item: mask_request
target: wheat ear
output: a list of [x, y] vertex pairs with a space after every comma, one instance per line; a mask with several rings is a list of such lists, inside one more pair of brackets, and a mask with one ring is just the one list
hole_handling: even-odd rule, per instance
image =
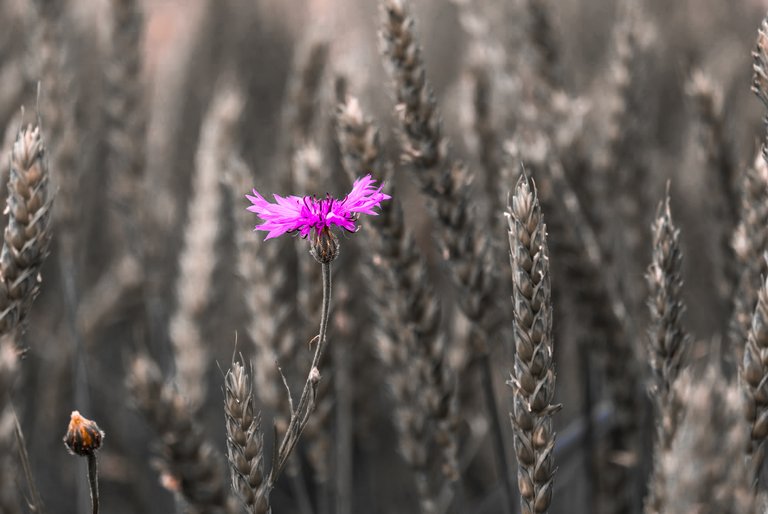
[[47, 138], [51, 141], [49, 153], [58, 195], [57, 206], [55, 214], [57, 226], [57, 242], [62, 264], [71, 275], [75, 270], [76, 234], [80, 213], [81, 203], [78, 199], [79, 181], [79, 170], [77, 164], [79, 129], [76, 122], [75, 110], [76, 104], [76, 92], [72, 68], [67, 61], [67, 47], [65, 24], [61, 22], [67, 13], [60, 2], [51, 2], [36, 0], [36, 26], [40, 32], [37, 39], [41, 81], [41, 91], [40, 106], [45, 125]]
[[607, 389], [616, 410], [615, 419], [604, 442], [605, 447], [599, 455], [604, 464], [596, 468], [595, 485], [599, 495], [598, 501], [605, 504], [605, 512], [629, 510], [634, 505], [632, 482], [639, 428], [637, 423], [639, 378], [630, 341], [627, 309], [617, 288], [605, 270], [605, 260], [596, 234], [588, 221], [583, 207], [567, 178], [562, 164], [556, 156], [548, 137], [542, 133], [532, 133], [526, 148], [537, 149], [524, 164], [532, 170], [549, 179], [551, 194], [540, 200], [550, 202], [558, 201], [551, 207], [550, 226], [554, 225], [553, 232], [559, 234], [553, 241], [567, 271], [569, 280], [574, 286], [580, 312], [588, 322], [588, 334], [593, 350], [604, 356], [604, 369]]
[[689, 370], [684, 370], [675, 384], [676, 396], [685, 400], [679, 428], [669, 451], [665, 453], [661, 461], [664, 483], [654, 483], [651, 487], [663, 487], [663, 492], [656, 494], [665, 498], [664, 512], [674, 513], [727, 514], [756, 514], [764, 511], [764, 505], [759, 508], [750, 481], [750, 473], [743, 456], [743, 450], [749, 438], [741, 420], [743, 410], [742, 395], [737, 384], [725, 378], [719, 362], [708, 362], [705, 372], [696, 379]]
[[[7, 206], [8, 222], [4, 234], [4, 242], [0, 258], [0, 342], [0, 416], [7, 416], [11, 390], [18, 372], [20, 355], [19, 348], [31, 306], [39, 291], [41, 280], [40, 271], [44, 260], [48, 254], [51, 237], [51, 212], [53, 196], [49, 188], [49, 172], [43, 143], [39, 128], [30, 126], [19, 131], [11, 151]], [[8, 506], [8, 512], [19, 512], [18, 504], [14, 504], [15, 492], [0, 485], [0, 506]], [[12, 431], [4, 431], [0, 446], [9, 447]], [[3, 467], [0, 473], [5, 473], [7, 462], [0, 462]]]
[[[135, 204], [140, 195], [144, 169], [146, 112], [143, 103], [141, 38], [143, 31], [143, 16], [139, 2], [135, 0], [111, 0], [111, 38], [108, 57], [105, 68], [105, 84], [107, 97], [104, 104], [105, 110], [107, 153], [107, 160], [112, 182], [112, 194], [117, 205], [125, 207]], [[142, 220], [124, 218], [128, 234], [139, 235]], [[138, 248], [139, 239], [135, 239], [133, 248]]]
[[750, 427], [751, 443], [748, 451], [755, 476], [755, 481], [759, 479], [765, 452], [765, 441], [768, 436], [768, 310], [768, 282], [764, 282], [759, 289], [757, 303], [752, 319], [751, 328], [748, 335], [744, 352], [740, 375], [746, 398], [746, 417]]
[[699, 147], [703, 155], [707, 171], [707, 182], [711, 191], [717, 192], [711, 196], [712, 228], [716, 230], [720, 245], [719, 260], [720, 268], [716, 282], [722, 299], [728, 301], [732, 296], [738, 277], [731, 240], [739, 219], [740, 209], [740, 197], [735, 178], [737, 171], [732, 143], [728, 135], [723, 107], [722, 88], [701, 70], [694, 70], [686, 86], [686, 92], [693, 104], [699, 138]]
[[552, 416], [561, 406], [552, 404], [555, 392], [555, 376], [553, 354], [551, 290], [546, 230], [535, 186], [530, 177], [522, 176], [518, 181], [507, 212], [513, 283], [513, 317], [515, 349], [514, 367], [508, 384], [513, 390], [513, 410], [510, 416], [514, 433], [515, 451], [518, 462], [518, 483], [523, 514], [546, 513], [551, 502], [555, 470], [553, 454], [555, 435], [552, 425]]
[[140, 355], [133, 360], [128, 379], [128, 388], [134, 402], [158, 435], [162, 457], [159, 467], [174, 486], [173, 490], [182, 496], [187, 503], [198, 512], [208, 514], [235, 514], [228, 501], [223, 461], [220, 454], [204, 437], [202, 429], [192, 416], [185, 398], [171, 385], [163, 382], [162, 374], [156, 364], [148, 356]]
[[548, 0], [527, 0], [525, 4], [529, 20], [527, 28], [527, 35], [531, 45], [535, 51], [535, 64], [537, 73], [549, 88], [557, 89], [561, 86], [560, 55], [560, 50], [553, 26], [551, 12], [551, 7]]
[[295, 57], [295, 62], [288, 82], [286, 96], [281, 117], [281, 124], [283, 128], [283, 139], [280, 143], [280, 151], [278, 155], [281, 160], [277, 167], [289, 171], [285, 175], [287, 183], [283, 185], [290, 190], [294, 190], [295, 171], [293, 165], [296, 152], [309, 142], [318, 114], [318, 106], [322, 81], [327, 65], [329, 49], [328, 43], [324, 41], [314, 41], [299, 49]]
[[746, 170], [743, 178], [741, 214], [739, 224], [733, 237], [732, 243], [738, 264], [741, 269], [738, 283], [733, 295], [733, 308], [729, 324], [730, 347], [737, 362], [742, 359], [743, 345], [747, 339], [756, 302], [761, 276], [766, 276], [768, 266], [762, 256], [768, 249], [768, 165], [761, 152], [757, 153], [753, 165]]
[[[377, 352], [387, 370], [386, 379], [395, 400], [395, 425], [398, 432], [400, 452], [416, 474], [422, 512], [433, 512], [438, 508], [440, 495], [448, 484], [457, 477], [456, 446], [456, 407], [455, 388], [445, 354], [445, 343], [439, 332], [440, 309], [427, 275], [426, 263], [418, 252], [412, 234], [406, 229], [401, 205], [394, 199], [381, 207], [381, 215], [366, 225], [365, 233], [373, 255], [371, 265], [365, 269], [376, 300]], [[338, 108], [337, 133], [343, 164], [349, 178], [353, 179], [369, 172], [381, 179], [380, 146], [377, 127], [364, 114], [357, 99], [351, 96]], [[393, 196], [393, 185], [387, 181], [387, 193]]]
[[4, 242], [0, 259], [0, 270], [2, 277], [0, 284], [0, 334], [13, 333], [15, 338], [20, 338], [24, 331], [27, 318], [32, 304], [39, 291], [41, 281], [40, 270], [44, 260], [48, 255], [51, 238], [51, 214], [53, 194], [50, 190], [48, 165], [43, 142], [39, 127], [30, 126], [20, 131], [12, 151], [7, 205], [8, 221], [4, 234]]
[[673, 387], [682, 367], [688, 344], [688, 338], [680, 320], [685, 309], [682, 299], [682, 253], [680, 247], [680, 232], [672, 222], [669, 193], [659, 207], [656, 220], [653, 226], [653, 248], [652, 261], [646, 276], [650, 292], [648, 303], [651, 317], [648, 349], [651, 377], [649, 392], [655, 408], [657, 433], [655, 445], [655, 463], [645, 507], [646, 514], [665, 512], [666, 501], [662, 495], [665, 481], [661, 461], [670, 450], [682, 413], [683, 399], [677, 396], [678, 390]]
[[216, 95], [203, 123], [193, 179], [192, 194], [188, 209], [188, 219], [184, 234], [183, 247], [179, 256], [179, 272], [176, 285], [177, 297], [177, 307], [169, 322], [169, 337], [174, 350], [178, 384], [194, 409], [200, 406], [204, 400], [206, 391], [206, 373], [209, 362], [207, 349], [203, 339], [201, 320], [211, 295], [212, 282], [218, 254], [216, 246], [220, 229], [220, 213], [222, 201], [220, 177], [223, 164], [231, 152], [234, 127], [239, 113], [241, 102], [237, 94], [228, 89], [221, 89]]
[[[402, 130], [403, 157], [412, 165], [413, 174], [424, 193], [431, 199], [430, 207], [438, 226], [438, 240], [451, 270], [454, 281], [461, 292], [460, 307], [467, 317], [480, 327], [487, 327], [480, 331], [487, 337], [488, 327], [493, 324], [494, 284], [488, 259], [488, 241], [477, 231], [479, 222], [474, 211], [469, 209], [471, 174], [463, 164], [449, 159], [447, 153], [447, 140], [443, 137], [438, 108], [431, 88], [426, 79], [420, 48], [414, 30], [414, 21], [402, 0], [385, 0], [382, 5], [382, 50], [387, 59], [388, 68], [393, 78], [398, 103], [397, 110]], [[486, 343], [480, 337], [480, 346]]]
[[[733, 244], [735, 253], [742, 270], [737, 287], [734, 293], [734, 306], [729, 325], [730, 341], [739, 361], [742, 346], [747, 339], [753, 314], [757, 300], [758, 284], [768, 271], [768, 267], [763, 257], [768, 248], [768, 189], [768, 114], [763, 120], [766, 128], [760, 154], [756, 158], [753, 166], [748, 169], [743, 181], [741, 214], [739, 225], [734, 236]], [[763, 20], [759, 29], [756, 46], [752, 54], [753, 60], [753, 72], [752, 91], [768, 109], [768, 17]]]
[[[232, 201], [232, 214], [236, 224], [235, 237], [237, 253], [237, 269], [244, 301], [249, 317], [247, 332], [254, 347], [254, 373], [255, 393], [261, 405], [275, 413], [275, 424], [279, 433], [287, 429], [287, 420], [282, 413], [283, 407], [282, 403], [284, 390], [281, 384], [278, 366], [295, 360], [301, 347], [291, 325], [294, 321], [291, 310], [282, 300], [288, 280], [282, 265], [284, 247], [277, 241], [266, 244], [252, 234], [253, 225], [252, 217], [240, 202]], [[240, 160], [232, 157], [226, 164], [225, 180], [235, 198], [242, 200], [242, 193], [249, 190], [253, 182], [251, 170]]]
[[249, 514], [267, 514], [271, 511], [269, 503], [269, 491], [264, 470], [264, 440], [261, 425], [261, 416], [255, 409], [251, 380], [245, 367], [242, 362], [234, 361], [225, 377], [224, 395], [225, 417], [227, 436], [227, 452], [231, 476], [232, 487], [243, 502]]
[[381, 46], [387, 67], [393, 81], [397, 102], [396, 108], [402, 132], [401, 143], [404, 160], [410, 163], [413, 174], [424, 194], [430, 199], [429, 206], [437, 225], [437, 238], [444, 259], [447, 263], [453, 282], [459, 293], [459, 307], [472, 324], [472, 337], [466, 342], [468, 354], [477, 356], [481, 367], [485, 404], [490, 416], [497, 468], [505, 496], [505, 506], [507, 510], [513, 497], [510, 467], [506, 457], [500, 419], [493, 383], [493, 374], [488, 345], [490, 339], [498, 328], [498, 313], [494, 307], [496, 291], [490, 260], [492, 254], [488, 239], [482, 235], [476, 211], [469, 209], [472, 175], [462, 163], [449, 160], [447, 151], [448, 141], [443, 137], [440, 117], [433, 91], [426, 78], [426, 72], [414, 26], [414, 20], [403, 0], [382, 0], [381, 5]]

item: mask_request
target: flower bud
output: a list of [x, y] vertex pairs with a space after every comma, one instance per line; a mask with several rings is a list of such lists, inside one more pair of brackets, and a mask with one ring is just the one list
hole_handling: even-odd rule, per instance
[[330, 231], [329, 226], [318, 232], [316, 230], [311, 237], [311, 246], [310, 253], [320, 264], [328, 264], [337, 258], [339, 254], [339, 242], [337, 236]]
[[98, 426], [96, 422], [83, 417], [78, 411], [72, 411], [69, 425], [63, 441], [71, 453], [81, 456], [87, 456], [92, 454], [100, 448], [104, 437], [104, 433]]

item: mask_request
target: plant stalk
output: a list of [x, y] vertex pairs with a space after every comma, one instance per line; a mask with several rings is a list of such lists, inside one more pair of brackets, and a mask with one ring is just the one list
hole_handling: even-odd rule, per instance
[[88, 476], [90, 489], [92, 508], [92, 514], [98, 514], [99, 510], [98, 476], [98, 468], [96, 452], [95, 451], [88, 454], [87, 458], [88, 464]]
[[327, 341], [327, 330], [329, 317], [331, 293], [331, 264], [322, 262], [323, 295], [319, 335], [316, 338], [316, 349], [307, 379], [298, 404], [291, 414], [289, 425], [277, 453], [277, 459], [270, 472], [269, 481], [270, 490], [274, 487], [277, 479], [284, 468], [304, 429], [315, 406], [315, 397], [317, 389], [317, 384], [320, 378], [318, 366], [323, 355]]

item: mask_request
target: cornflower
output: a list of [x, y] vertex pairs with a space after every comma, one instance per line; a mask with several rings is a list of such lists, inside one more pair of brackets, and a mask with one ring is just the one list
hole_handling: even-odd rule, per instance
[[374, 208], [379, 207], [381, 202], [390, 199], [389, 195], [382, 193], [382, 186], [376, 187], [373, 177], [369, 174], [354, 181], [351, 192], [342, 199], [333, 198], [329, 194], [319, 200], [315, 195], [301, 197], [293, 195], [285, 197], [275, 194], [273, 203], [266, 200], [257, 190], [253, 189], [253, 196], [245, 195], [252, 204], [247, 210], [255, 213], [265, 221], [261, 225], [256, 225], [254, 229], [268, 232], [265, 241], [287, 233], [298, 232], [301, 238], [310, 239], [312, 255], [321, 263], [331, 262], [338, 254], [338, 239], [330, 230], [333, 224], [350, 232], [356, 232], [358, 228], [356, 222], [360, 214], [378, 215]]
[[360, 214], [377, 215], [375, 208], [392, 197], [382, 192], [382, 186], [377, 187], [370, 173], [354, 181], [351, 192], [342, 199], [333, 198], [329, 195], [320, 199], [315, 196], [286, 196], [274, 195], [274, 203], [268, 201], [255, 189], [246, 197], [252, 204], [246, 209], [257, 214], [264, 221], [253, 229], [267, 231], [265, 241], [287, 233], [299, 232], [299, 236], [310, 241], [312, 256], [322, 265], [323, 295], [319, 333], [310, 340], [310, 347], [316, 343], [315, 351], [308, 375], [298, 403], [294, 404], [291, 394], [288, 389], [291, 418], [282, 440], [277, 448], [272, 468], [267, 479], [264, 492], [260, 493], [267, 501], [277, 479], [284, 468], [304, 429], [314, 408], [318, 385], [321, 379], [319, 365], [326, 346], [331, 294], [331, 263], [338, 256], [339, 246], [338, 237], [331, 231], [332, 225], [354, 233], [359, 229], [356, 223]]

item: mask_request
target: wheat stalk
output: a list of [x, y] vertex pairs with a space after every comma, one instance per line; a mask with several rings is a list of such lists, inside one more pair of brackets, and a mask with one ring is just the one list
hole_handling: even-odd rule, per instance
[[555, 378], [553, 354], [551, 289], [546, 231], [535, 185], [529, 177], [523, 176], [518, 181], [507, 212], [513, 283], [513, 317], [515, 348], [514, 368], [508, 384], [513, 390], [513, 410], [510, 416], [515, 437], [515, 450], [518, 462], [518, 480], [523, 514], [546, 513], [550, 504], [555, 470], [553, 455], [555, 437], [551, 417], [561, 406], [552, 404], [555, 392]]
[[552, 231], [561, 236], [552, 241], [566, 268], [568, 281], [574, 286], [578, 312], [588, 321], [585, 331], [593, 350], [604, 356], [604, 370], [608, 392], [616, 410], [615, 419], [604, 442], [605, 447], [599, 455], [605, 464], [596, 469], [596, 486], [606, 512], [622, 511], [634, 505], [631, 468], [636, 464], [639, 427], [637, 423], [638, 400], [637, 389], [640, 382], [628, 336], [630, 330], [627, 311], [622, 297], [605, 268], [605, 262], [598, 238], [588, 220], [584, 209], [566, 176], [563, 166], [555, 154], [552, 143], [546, 135], [532, 130], [520, 146], [525, 152], [522, 156], [526, 168], [549, 180], [548, 195], [540, 201], [558, 202], [550, 208]]
[[264, 469], [264, 442], [260, 414], [255, 411], [251, 381], [244, 365], [235, 360], [225, 376], [224, 394], [225, 416], [227, 435], [227, 452], [231, 476], [232, 487], [246, 506], [247, 511], [251, 514], [267, 514], [271, 511], [269, 503], [269, 496]]
[[0, 259], [0, 270], [2, 277], [0, 284], [0, 334], [12, 334], [18, 340], [24, 332], [27, 318], [32, 304], [39, 291], [41, 281], [40, 270], [44, 260], [48, 255], [51, 238], [51, 214], [53, 195], [49, 187], [49, 171], [42, 138], [39, 127], [29, 126], [19, 132], [11, 154], [11, 164], [7, 206], [8, 222], [4, 232], [4, 242]]
[[413, 18], [402, 0], [384, 0], [381, 4], [381, 46], [389, 72], [393, 80], [397, 103], [396, 109], [402, 132], [401, 145], [404, 159], [408, 162], [423, 193], [430, 199], [429, 206], [437, 225], [437, 238], [455, 286], [459, 292], [459, 307], [471, 322], [473, 335], [467, 343], [467, 354], [479, 356], [484, 378], [485, 403], [491, 415], [497, 466], [508, 502], [512, 496], [510, 476], [492, 383], [492, 371], [487, 344], [498, 323], [494, 302], [495, 288], [490, 260], [489, 242], [480, 232], [476, 213], [469, 208], [472, 175], [462, 163], [448, 160], [447, 141], [442, 135], [441, 123], [433, 91], [427, 81], [420, 47], [416, 38]]
[[659, 207], [653, 229], [653, 259], [646, 276], [650, 291], [648, 304], [651, 316], [648, 350], [651, 373], [650, 395], [655, 407], [657, 434], [655, 445], [655, 463], [645, 507], [646, 514], [665, 512], [666, 500], [663, 495], [665, 478], [661, 461], [670, 450], [680, 421], [683, 399], [678, 396], [674, 384], [683, 365], [689, 339], [680, 321], [685, 309], [682, 299], [682, 254], [680, 248], [680, 233], [671, 218], [669, 192]]
[[[439, 496], [446, 485], [456, 478], [458, 471], [456, 460], [456, 406], [455, 389], [446, 358], [444, 338], [439, 334], [440, 307], [434, 296], [434, 291], [427, 277], [426, 263], [417, 250], [412, 234], [406, 229], [401, 204], [395, 199], [381, 206], [381, 214], [366, 225], [365, 233], [372, 256], [371, 264], [365, 268], [376, 301], [375, 309], [377, 352], [387, 369], [386, 379], [395, 399], [395, 416], [401, 454], [417, 475], [417, 486], [423, 512], [433, 512], [439, 503]], [[337, 136], [345, 170], [351, 180], [371, 171], [379, 180], [384, 178], [379, 170], [388, 167], [380, 161], [381, 151], [377, 128], [371, 119], [366, 118], [356, 97], [349, 97], [339, 107], [337, 118]], [[388, 194], [394, 197], [394, 188], [390, 181], [385, 186]]]

